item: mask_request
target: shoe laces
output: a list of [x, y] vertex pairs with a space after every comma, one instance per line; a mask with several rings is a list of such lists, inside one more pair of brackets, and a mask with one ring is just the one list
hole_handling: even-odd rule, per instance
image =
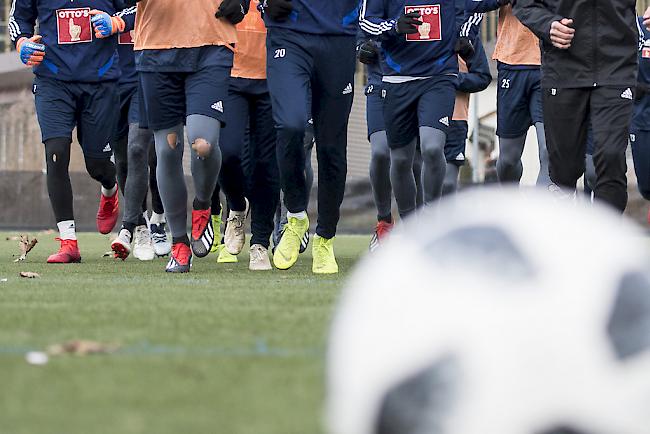
[[76, 240], [63, 239], [59, 237], [56, 237], [55, 240], [60, 242], [60, 245], [59, 252], [61, 252], [65, 250], [74, 250], [75, 244], [76, 244]]
[[263, 257], [266, 252], [264, 251], [263, 247], [259, 246], [253, 246], [251, 249], [250, 254], [251, 260], [254, 262], [259, 262], [263, 261]]
[[244, 212], [237, 212], [232, 216], [227, 219], [227, 221], [228, 225], [232, 224], [233, 229], [235, 229], [235, 231], [242, 231], [243, 229], [244, 224], [246, 216]]
[[139, 245], [149, 244], [151, 241], [151, 235], [149, 230], [145, 228], [140, 228], [142, 229], [137, 229], [135, 235], [135, 243]]

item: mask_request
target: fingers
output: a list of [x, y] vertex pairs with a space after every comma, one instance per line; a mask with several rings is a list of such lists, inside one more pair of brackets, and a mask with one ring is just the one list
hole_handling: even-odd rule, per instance
[[644, 26], [650, 30], [650, 7], [648, 7], [643, 16], [643, 22]]
[[40, 35], [35, 35], [28, 39], [31, 41], [36, 43], [40, 43], [41, 39], [42, 41], [42, 36]]
[[573, 26], [573, 20], [565, 18], [560, 21], [554, 21], [551, 25], [550, 33], [550, 37], [551, 41], [556, 48], [565, 49], [571, 48], [570, 47], [575, 34], [575, 29], [569, 26]]

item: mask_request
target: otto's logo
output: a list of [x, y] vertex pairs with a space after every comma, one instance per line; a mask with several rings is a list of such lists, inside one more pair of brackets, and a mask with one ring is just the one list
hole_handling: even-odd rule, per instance
[[84, 43], [92, 41], [90, 8], [77, 8], [75, 9], [61, 9], [56, 11], [58, 40], [58, 44], [65, 44]]
[[119, 44], [128, 45], [133, 45], [134, 43], [134, 31], [130, 31], [128, 32], [120, 33], [118, 37], [118, 42]]
[[405, 6], [405, 13], [419, 12], [420, 16], [420, 20], [422, 23], [418, 28], [418, 32], [413, 34], [407, 34], [405, 38], [409, 41], [439, 41], [442, 39], [441, 30], [441, 9], [439, 4], [434, 5]]

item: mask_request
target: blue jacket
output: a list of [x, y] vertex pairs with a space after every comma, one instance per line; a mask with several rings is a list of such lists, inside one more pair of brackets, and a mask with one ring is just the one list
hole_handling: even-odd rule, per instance
[[631, 130], [636, 131], [650, 131], [650, 33], [643, 24], [643, 18], [638, 16], [638, 29], [640, 38], [639, 51], [639, 68], [638, 79], [639, 85], [647, 88], [647, 93], [643, 96], [635, 101], [634, 113]]
[[9, 32], [14, 45], [22, 37], [33, 37], [36, 22], [39, 22], [39, 33], [42, 37], [42, 42], [46, 47], [45, 57], [41, 65], [34, 68], [34, 73], [39, 76], [49, 77], [63, 81], [86, 82], [98, 82], [118, 79], [120, 75], [117, 50], [117, 36], [101, 39], [95, 38], [91, 22], [90, 10], [97, 9], [113, 14], [125, 8], [121, 0], [77, 0], [73, 3], [68, 0], [15, 0], [9, 22]]
[[499, 0], [467, 0], [466, 4], [466, 8], [467, 12], [472, 13], [478, 13], [476, 12], [483, 13], [488, 12], [500, 9]]
[[[440, 0], [437, 5], [431, 6], [431, 0], [362, 0], [360, 15], [360, 28], [371, 37], [378, 39], [381, 43], [386, 64], [384, 76], [394, 75], [423, 77], [458, 73], [457, 57], [454, 49], [459, 33], [457, 19], [456, 0]], [[410, 36], [396, 34], [397, 19], [408, 10], [420, 10], [425, 20], [430, 22], [429, 32], [423, 36], [418, 34]], [[471, 28], [479, 24], [481, 16], [476, 16], [463, 28], [462, 34], [468, 36], [472, 33]]]
[[492, 76], [488, 60], [482, 42], [478, 36], [474, 42], [475, 54], [467, 61], [468, 73], [459, 72], [457, 83], [457, 90], [464, 93], [476, 93], [485, 90], [490, 84], [492, 80]]
[[267, 28], [284, 28], [304, 33], [327, 35], [346, 35], [355, 36], [357, 32], [357, 27], [359, 12], [359, 0], [292, 0], [294, 11], [285, 22], [279, 22], [271, 20], [266, 14], [264, 18]]

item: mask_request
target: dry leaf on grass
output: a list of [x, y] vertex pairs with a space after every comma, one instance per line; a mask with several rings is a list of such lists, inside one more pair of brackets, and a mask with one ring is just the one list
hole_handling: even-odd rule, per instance
[[41, 277], [38, 273], [26, 271], [24, 271], [19, 273], [20, 277], [27, 278], [39, 278]]
[[21, 254], [14, 262], [24, 261], [26, 259], [27, 255], [34, 247], [38, 242], [37, 237], [30, 240], [28, 235], [20, 235], [20, 241], [19, 246]]
[[20, 241], [20, 236], [8, 236], [7, 238], [6, 236], [6, 241]]
[[112, 353], [119, 349], [119, 345], [113, 343], [109, 344], [92, 341], [80, 340], [76, 340], [58, 344], [52, 345], [48, 347], [46, 352], [51, 356], [67, 354], [82, 356], [94, 354], [107, 354]]

